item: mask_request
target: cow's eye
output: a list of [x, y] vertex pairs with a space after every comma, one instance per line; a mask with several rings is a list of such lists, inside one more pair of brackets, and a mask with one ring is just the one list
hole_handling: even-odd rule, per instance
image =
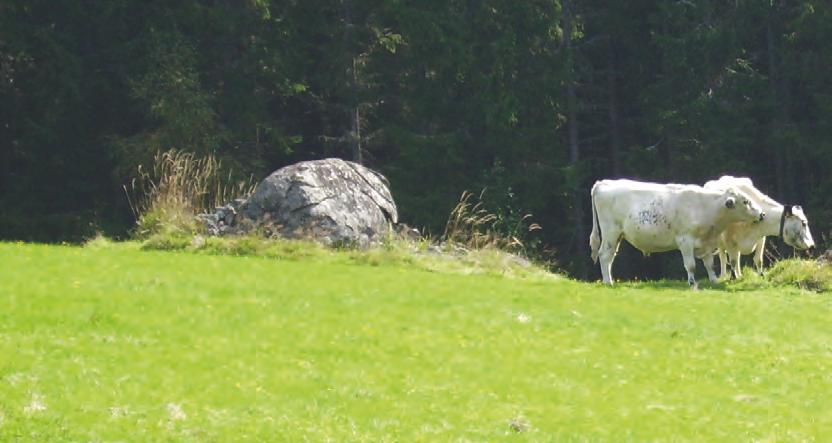
[[802, 225], [803, 227], [807, 227], [807, 223], [806, 221], [802, 221]]

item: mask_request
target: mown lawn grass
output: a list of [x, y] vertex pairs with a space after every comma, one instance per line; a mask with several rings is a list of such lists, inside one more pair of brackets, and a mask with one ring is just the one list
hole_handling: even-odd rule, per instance
[[832, 304], [828, 295], [784, 287], [763, 289], [727, 284], [693, 293], [684, 282], [624, 284], [612, 288], [560, 279], [514, 278], [414, 270], [404, 266], [374, 266], [307, 259], [297, 260], [140, 251], [132, 245], [86, 248], [0, 243], [0, 441], [586, 441], [822, 441], [832, 434]]

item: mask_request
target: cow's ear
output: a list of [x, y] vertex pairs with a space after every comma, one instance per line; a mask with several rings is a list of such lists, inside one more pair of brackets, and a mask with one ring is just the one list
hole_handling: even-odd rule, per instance
[[794, 213], [794, 211], [802, 211], [802, 207], [798, 205], [793, 205], [791, 209], [791, 212]]
[[736, 201], [734, 197], [728, 197], [726, 200], [725, 204], [726, 208], [733, 209], [735, 206]]

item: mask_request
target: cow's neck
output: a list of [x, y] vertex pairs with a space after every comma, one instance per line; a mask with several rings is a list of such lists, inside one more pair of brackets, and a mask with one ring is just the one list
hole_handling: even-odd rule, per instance
[[780, 226], [781, 220], [785, 207], [781, 205], [765, 208], [766, 215], [764, 220], [758, 223], [752, 223], [752, 230], [756, 231], [761, 236], [780, 236]]

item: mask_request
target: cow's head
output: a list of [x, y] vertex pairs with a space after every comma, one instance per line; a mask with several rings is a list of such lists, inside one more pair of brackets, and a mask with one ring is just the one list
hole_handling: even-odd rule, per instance
[[764, 220], [766, 215], [760, 206], [750, 199], [748, 195], [738, 189], [732, 187], [725, 190], [723, 197], [725, 206], [733, 218], [739, 221], [743, 221], [758, 222]]
[[808, 225], [808, 221], [801, 207], [799, 206], [790, 206], [785, 206], [781, 221], [781, 235], [785, 243], [790, 245], [797, 249], [808, 249], [814, 246], [814, 242]]

